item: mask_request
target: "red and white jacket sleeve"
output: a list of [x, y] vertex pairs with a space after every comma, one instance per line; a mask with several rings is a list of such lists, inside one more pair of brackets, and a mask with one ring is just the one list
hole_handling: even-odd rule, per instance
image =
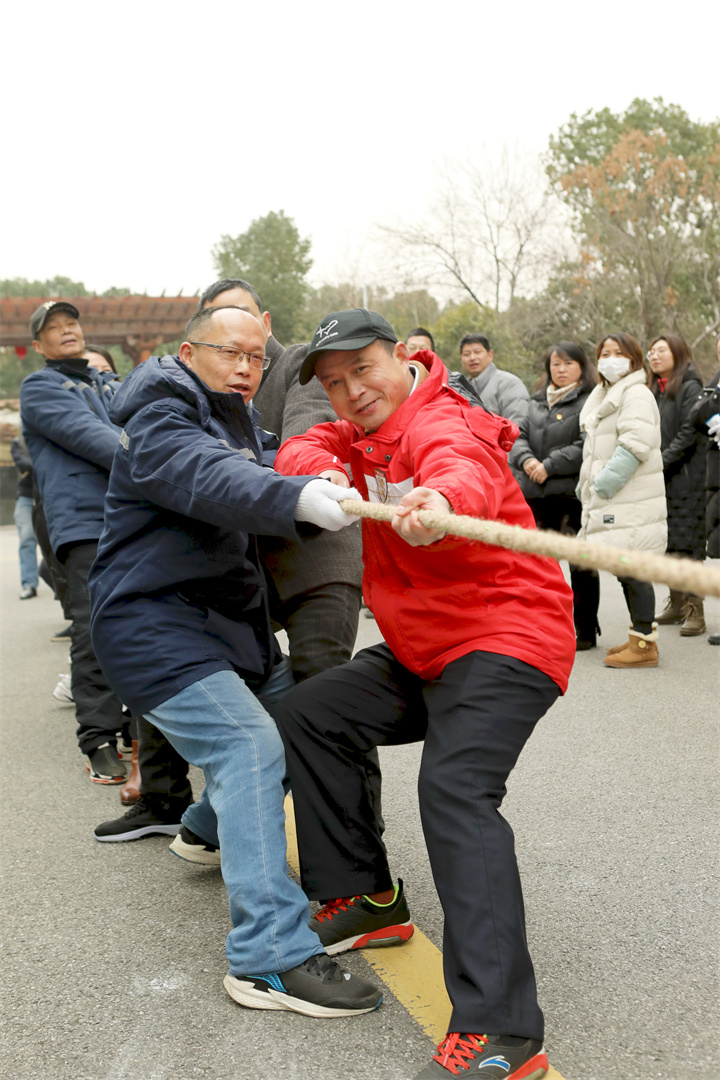
[[455, 425], [441, 438], [429, 438], [418, 429], [414, 433], [412, 449], [414, 487], [427, 487], [438, 491], [447, 498], [456, 514], [465, 514], [480, 518], [493, 519], [497, 517], [505, 498], [508, 473], [505, 453], [498, 448], [495, 452], [485, 441], [472, 431], [472, 419], [466, 415], [464, 426]]
[[346, 420], [312, 426], [305, 434], [295, 436], [283, 443], [275, 458], [274, 467], [276, 471], [284, 475], [313, 475], [331, 469], [346, 473], [350, 482], [349, 461], [350, 447], [357, 437], [356, 431]]

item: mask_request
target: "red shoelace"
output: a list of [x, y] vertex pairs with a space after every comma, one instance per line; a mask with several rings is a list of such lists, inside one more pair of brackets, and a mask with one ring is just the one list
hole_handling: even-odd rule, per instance
[[478, 1034], [449, 1033], [438, 1047], [438, 1052], [433, 1058], [455, 1075], [459, 1075], [458, 1065], [465, 1071], [468, 1067], [467, 1062], [473, 1060], [478, 1053], [482, 1053], [487, 1040], [486, 1035]]
[[359, 895], [354, 897], [338, 898], [327, 902], [317, 913], [315, 917], [320, 922], [326, 919], [332, 919], [341, 910], [346, 911], [355, 899], [359, 899]]

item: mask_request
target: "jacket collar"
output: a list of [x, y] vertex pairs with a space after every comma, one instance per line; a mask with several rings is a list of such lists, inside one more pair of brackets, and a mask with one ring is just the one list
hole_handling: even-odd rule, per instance
[[482, 391], [488, 384], [492, 377], [498, 370], [493, 361], [477, 376], [472, 379], [476, 392], [482, 395]]
[[49, 369], [74, 378], [79, 378], [91, 385], [94, 380], [95, 368], [90, 368], [87, 362], [84, 358], [73, 358], [68, 361], [46, 360], [46, 365]]
[[628, 388], [640, 384], [645, 385], [646, 379], [646, 374], [644, 370], [638, 370], [625, 376], [607, 388], [601, 384], [596, 387], [582, 412], [587, 412], [584, 418], [581, 413], [581, 427], [594, 423], [618, 409]]

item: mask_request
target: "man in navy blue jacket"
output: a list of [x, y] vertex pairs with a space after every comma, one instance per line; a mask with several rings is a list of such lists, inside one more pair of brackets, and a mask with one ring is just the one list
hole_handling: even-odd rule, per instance
[[270, 625], [266, 590], [256, 535], [277, 535], [299, 540], [297, 521], [337, 530], [354, 521], [337, 506], [348, 490], [312, 476], [284, 478], [269, 469], [277, 440], [254, 425], [251, 402], [266, 364], [266, 329], [251, 314], [234, 307], [204, 309], [190, 320], [178, 357], [150, 358], [127, 378], [113, 402], [112, 416], [123, 428], [113, 463], [106, 504], [106, 524], [90, 579], [93, 643], [114, 687], [133, 711], [148, 718], [186, 760], [202, 768], [207, 782], [203, 798], [185, 812], [178, 842], [219, 849], [232, 922], [226, 949], [230, 967], [224, 986], [235, 1000], [249, 1007], [291, 1010], [314, 1016], [345, 1016], [372, 1010], [383, 997], [370, 983], [341, 971], [310, 928], [307, 898], [287, 874], [283, 802], [284, 752], [274, 721], [267, 711], [294, 683], [290, 665], [279, 653]]
[[67, 301], [48, 301], [39, 307], [32, 316], [30, 326], [34, 349], [46, 358], [46, 367], [27, 376], [21, 387], [20, 398], [23, 429], [43, 503], [52, 549], [65, 568], [68, 598], [72, 616], [71, 645], [71, 686], [78, 722], [77, 737], [93, 782], [108, 784], [124, 783], [126, 770], [118, 756], [115, 737], [122, 724], [122, 705], [111, 689], [93, 651], [90, 636], [90, 614], [87, 579], [103, 526], [104, 501], [112, 459], [120, 436], [107, 411], [117, 386], [83, 359], [84, 341], [77, 308]]

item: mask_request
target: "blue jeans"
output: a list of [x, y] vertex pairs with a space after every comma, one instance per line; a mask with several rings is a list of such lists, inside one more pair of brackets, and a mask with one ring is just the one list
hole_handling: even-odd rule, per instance
[[232, 928], [225, 943], [230, 975], [265, 974], [285, 971], [324, 951], [316, 934], [307, 926], [310, 916], [308, 898], [287, 873], [283, 780], [285, 776], [285, 755], [275, 722], [263, 706], [271, 707], [295, 684], [289, 662], [285, 658], [256, 696], [235, 672], [223, 669], [193, 684], [148, 713], [146, 718], [162, 731], [181, 757], [204, 770], [206, 785], [201, 801], [190, 806], [183, 816], [183, 824], [204, 840], [220, 846], [222, 875], [228, 892]]
[[33, 499], [29, 496], [18, 496], [15, 503], [14, 518], [18, 533], [19, 541], [19, 554], [21, 585], [38, 588], [38, 568], [35, 536], [33, 531], [32, 516]]

